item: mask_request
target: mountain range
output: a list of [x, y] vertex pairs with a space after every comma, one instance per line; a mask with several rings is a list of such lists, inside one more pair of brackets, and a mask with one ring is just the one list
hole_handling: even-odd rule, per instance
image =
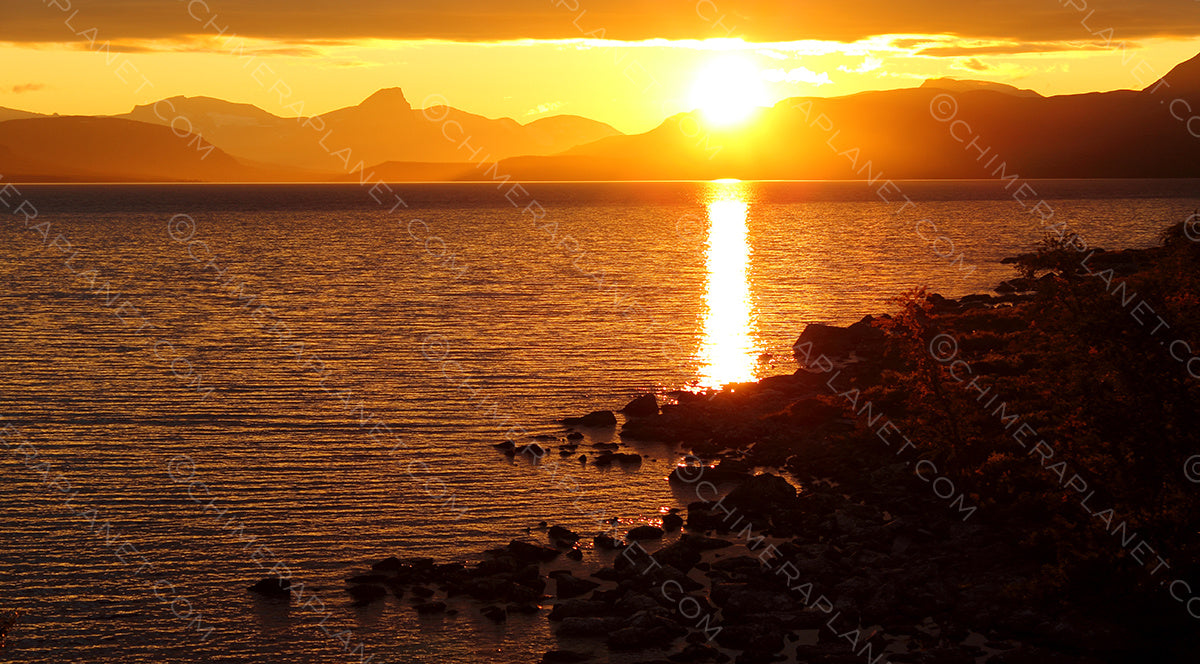
[[1200, 177], [1200, 59], [1197, 55], [1144, 89], [1046, 97], [1032, 91], [990, 82], [932, 79], [917, 88], [869, 92], [834, 98], [792, 98], [763, 110], [753, 122], [735, 129], [707, 130], [697, 112], [674, 115], [649, 132], [626, 136], [604, 123], [565, 114], [522, 124], [510, 118], [491, 119], [444, 106], [415, 110], [399, 88], [382, 89], [357, 105], [309, 118], [282, 118], [254, 106], [205, 97], [173, 97], [113, 117], [47, 116], [0, 107], [0, 172], [6, 181], [362, 181], [367, 173], [387, 181], [488, 180], [502, 174], [521, 180], [844, 179], [983, 178], [1019, 175], [1024, 178], [1157, 177]]

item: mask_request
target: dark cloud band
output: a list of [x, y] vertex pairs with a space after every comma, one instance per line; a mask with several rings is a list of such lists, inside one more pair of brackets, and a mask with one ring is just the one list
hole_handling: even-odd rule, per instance
[[97, 40], [166, 39], [221, 32], [240, 36], [289, 40], [376, 38], [481, 41], [591, 37], [626, 40], [737, 37], [760, 43], [812, 39], [851, 41], [879, 34], [954, 34], [959, 36], [1024, 41], [1083, 41], [1101, 33], [1107, 42], [1151, 37], [1200, 35], [1200, 3], [1190, 0], [930, 0], [923, 2], [887, 0], [815, 0], [807, 3], [794, 0], [517, 0], [442, 0], [432, 3], [401, 0], [199, 0], [44, 0], [8, 3], [0, 27], [0, 40], [16, 42], [70, 42], [79, 31], [94, 30]]

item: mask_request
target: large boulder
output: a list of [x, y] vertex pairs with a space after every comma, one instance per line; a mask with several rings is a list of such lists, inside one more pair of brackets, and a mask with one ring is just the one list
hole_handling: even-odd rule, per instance
[[808, 324], [793, 346], [795, 356], [800, 365], [807, 366], [811, 359], [824, 355], [831, 358], [848, 356], [852, 351], [861, 354], [870, 354], [878, 350], [885, 338], [884, 332], [874, 326], [874, 317], [867, 316], [858, 322], [846, 328], [817, 323]]
[[768, 473], [751, 476], [729, 493], [725, 500], [727, 505], [749, 512], [762, 514], [792, 507], [796, 501], [798, 490], [783, 477]]
[[553, 549], [517, 540], [512, 540], [507, 548], [512, 557], [518, 561], [526, 563], [533, 562], [542, 563], [551, 561], [558, 556], [560, 552], [556, 549]]
[[621, 412], [626, 415], [632, 417], [647, 417], [659, 414], [659, 406], [655, 395], [651, 393], [635, 398], [622, 408]]
[[632, 528], [626, 535], [626, 540], [644, 540], [661, 539], [664, 535], [663, 529], [654, 526], [645, 525]]

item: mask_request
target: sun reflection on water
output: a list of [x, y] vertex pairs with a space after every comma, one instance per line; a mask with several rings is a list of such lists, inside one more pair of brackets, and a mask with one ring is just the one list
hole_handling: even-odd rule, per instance
[[706, 245], [707, 263], [707, 278], [702, 342], [699, 350], [700, 370], [700, 388], [718, 387], [730, 383], [754, 380], [757, 360], [754, 340], [755, 322], [748, 272], [751, 253], [747, 223], [749, 205], [746, 184], [736, 181], [711, 182], [707, 211], [709, 225]]

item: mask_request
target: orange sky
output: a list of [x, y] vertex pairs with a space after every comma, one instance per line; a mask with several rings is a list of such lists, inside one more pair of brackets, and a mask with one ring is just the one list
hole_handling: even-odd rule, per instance
[[379, 88], [401, 86], [415, 107], [432, 98], [489, 117], [509, 116], [523, 122], [553, 114], [577, 114], [605, 121], [626, 132], [646, 131], [671, 114], [693, 108], [713, 62], [734, 58], [747, 64], [767, 104], [792, 96], [835, 96], [867, 90], [916, 86], [924, 79], [947, 76], [1005, 82], [1049, 95], [1147, 86], [1176, 64], [1200, 53], [1200, 4], [1175, 0], [1095, 4], [1080, 12], [1085, 0], [954, 3], [865, 2], [849, 13], [842, 2], [778, 3], [765, 0], [666, 2], [649, 11], [624, 0], [587, 5], [581, 0], [506, 3], [504, 11], [482, 2], [449, 0], [432, 9], [409, 9], [396, 2], [341, 2], [341, 14], [331, 14], [331, 4], [296, 0], [275, 12], [276, 0], [252, 3], [211, 0], [127, 0], [119, 4], [80, 0], [48, 0], [7, 7], [0, 42], [0, 106], [47, 113], [118, 114], [140, 104], [175, 95], [202, 95], [255, 104], [280, 116], [309, 115], [355, 104]]

